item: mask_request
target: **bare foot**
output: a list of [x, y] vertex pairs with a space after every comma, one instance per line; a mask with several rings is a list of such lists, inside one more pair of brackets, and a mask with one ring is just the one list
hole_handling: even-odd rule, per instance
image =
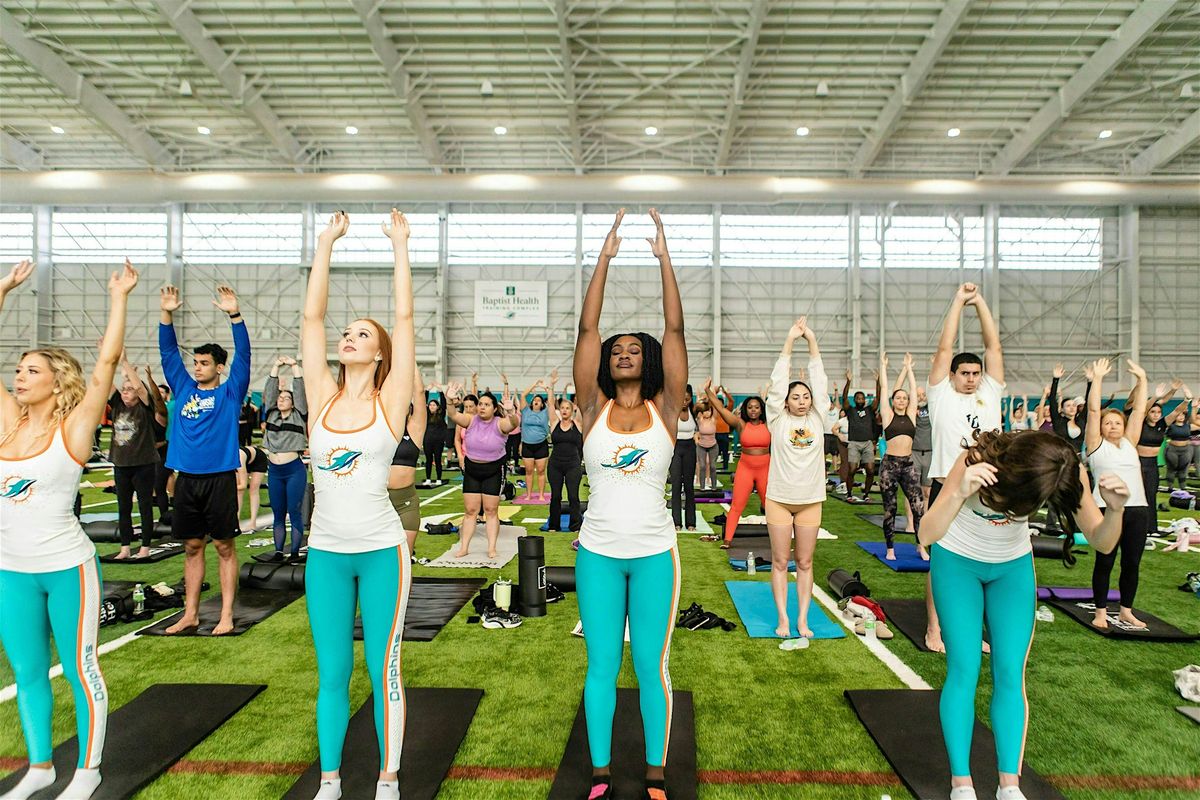
[[790, 623], [781, 623], [775, 630], [776, 637], [785, 639], [790, 638]]
[[720, 549], [726, 550], [730, 549], [731, 545], [729, 542], [727, 542], [721, 541], [723, 542], [719, 545]]
[[460, 549], [453, 554], [455, 558], [459, 559], [464, 558], [468, 555], [468, 551]]
[[1105, 612], [1095, 612], [1091, 625], [1098, 629], [1104, 630], [1108, 628], [1107, 616]]
[[497, 558], [497, 554], [495, 550], [489, 550], [487, 556], [490, 559], [495, 559]]
[[234, 627], [232, 619], [223, 619], [213, 628], [212, 635], [215, 636], [225, 635], [232, 632]]
[[127, 559], [131, 557], [131, 551], [129, 547], [122, 547], [119, 552], [113, 557], [118, 560], [122, 560]]
[[918, 546], [918, 552], [921, 559], [925, 561], [929, 561], [930, 557], [926, 549], [922, 546]]
[[141, 547], [138, 552], [136, 557], [140, 559], [149, 557], [150, 553], [150, 548], [146, 547]]
[[177, 622], [164, 630], [165, 635], [173, 635], [181, 632], [189, 628], [197, 628], [199, 623], [198, 618], [185, 616]]
[[940, 634], [940, 630], [934, 631], [927, 629], [925, 637], [925, 645], [930, 651], [938, 653], [945, 653], [945, 646]]
[[892, 561], [896, 560], [895, 552], [893, 548], [889, 548], [886, 550], [885, 559], [888, 560], [892, 560]]
[[981, 652], [985, 654], [990, 654], [991, 650], [990, 643], [986, 641], [983, 641], [981, 647]]
[[811, 629], [804, 625], [799, 625], [798, 630], [800, 637], [811, 639], [814, 635]]
[[1127, 625], [1132, 627], [1144, 629], [1148, 627], [1145, 623], [1135, 617], [1132, 612], [1122, 609], [1118, 615], [1118, 619]]

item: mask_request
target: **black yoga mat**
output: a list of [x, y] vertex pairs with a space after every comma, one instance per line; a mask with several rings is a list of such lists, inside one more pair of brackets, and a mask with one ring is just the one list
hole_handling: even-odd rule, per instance
[[[618, 689], [612, 748], [612, 782], [614, 800], [640, 800], [644, 798], [645, 754], [644, 736], [637, 689]], [[671, 800], [695, 800], [697, 793], [696, 752], [692, 693], [674, 690], [670, 740], [665, 773], [667, 789]], [[587, 795], [591, 785], [592, 767], [588, 744], [584, 707], [581, 702], [547, 800], [576, 800]]]
[[1114, 639], [1157, 641], [1192, 642], [1200, 639], [1200, 635], [1187, 633], [1143, 610], [1134, 608], [1134, 615], [1149, 627], [1141, 629], [1124, 627], [1118, 623], [1116, 613], [1110, 608], [1108, 615], [1108, 629], [1099, 629], [1091, 624], [1095, 606], [1089, 601], [1078, 601], [1062, 600], [1052, 597], [1044, 601], [1095, 633]]
[[[878, 494], [873, 495], [871, 498], [863, 502], [851, 502], [847, 496], [830, 490], [827, 495], [830, 498], [839, 500], [850, 505], [858, 506], [881, 505], [882, 501]], [[861, 491], [857, 491], [854, 496], [859, 499], [862, 499]]]
[[[874, 525], [881, 529], [883, 528], [883, 514], [878, 514], [860, 513], [856, 515], [861, 519]], [[907, 526], [906, 516], [898, 514], [896, 520], [898, 528], [893, 531], [895, 535], [915, 535], [915, 533], [902, 529]]]
[[[286, 607], [303, 595], [303, 591], [239, 587], [234, 606], [234, 629], [227, 636], [236, 636], [244, 633], [253, 626]], [[199, 627], [186, 629], [173, 635], [178, 637], [191, 636], [210, 636], [220, 617], [221, 607], [221, 597], [219, 593], [199, 603]], [[161, 620], [151, 627], [138, 631], [138, 635], [166, 636], [165, 630], [177, 621], [185, 612], [181, 611]]]
[[[405, 692], [407, 714], [400, 769], [400, 789], [403, 800], [434, 800], [474, 716], [483, 691], [479, 689], [445, 688], [407, 688]], [[342, 796], [348, 800], [374, 797], [380, 758], [373, 717], [373, 698], [369, 697], [350, 720], [344, 745], [340, 773], [342, 781]], [[320, 760], [313, 762], [284, 796], [282, 800], [310, 800], [320, 787]]]
[[[938, 705], [940, 697], [939, 690], [846, 690], [844, 694], [867, 731], [907, 788], [918, 798], [947, 797], [950, 789], [950, 769], [941, 729]], [[995, 797], [998, 781], [994, 739], [991, 731], [976, 719], [972, 741], [970, 768], [977, 795], [981, 798]], [[1019, 787], [1029, 800], [1063, 800], [1063, 795], [1025, 764]]]
[[883, 609], [889, 625], [904, 634], [921, 652], [932, 652], [925, 644], [925, 635], [928, 618], [924, 600], [918, 599], [884, 599], [877, 601]]
[[[765, 535], [765, 524], [763, 535], [751, 536], [737, 535], [727, 552], [729, 558], [745, 561], [748, 552], [753, 552], [757, 558], [761, 557], [771, 561], [771, 548], [769, 536]], [[747, 527], [739, 524], [738, 532]]]
[[[267, 687], [263, 685], [219, 684], [155, 684], [109, 715], [102, 769], [103, 779], [91, 800], [121, 800], [130, 797], [156, 779]], [[55, 748], [53, 758], [57, 779], [52, 786], [33, 795], [34, 800], [56, 797], [70, 781], [75, 771], [78, 755], [78, 738], [74, 737]], [[0, 795], [12, 788], [27, 771], [23, 768], [0, 781]]]
[[[412, 583], [408, 605], [406, 611], [403, 641], [432, 641], [444, 626], [471, 600], [486, 581], [481, 578], [448, 578], [414, 577]], [[360, 641], [363, 637], [361, 617], [355, 620], [354, 638]]]
[[98, 558], [102, 563], [119, 564], [138, 564], [155, 563], [184, 553], [185, 549], [184, 541], [166, 541], [150, 547], [148, 556], [141, 558], [132, 556], [125, 559], [117, 559], [115, 552]]

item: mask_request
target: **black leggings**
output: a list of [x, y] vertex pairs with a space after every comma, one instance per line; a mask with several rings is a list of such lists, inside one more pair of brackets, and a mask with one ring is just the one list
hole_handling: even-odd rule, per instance
[[169, 510], [170, 500], [167, 489], [169, 479], [173, 471], [166, 467], [166, 461], [168, 447], [165, 446], [157, 450], [159, 458], [155, 471], [154, 498], [159, 514], [159, 519], [165, 521], [169, 519]]
[[[685, 519], [687, 528], [696, 527], [696, 506], [694, 492], [694, 481], [696, 474], [696, 450], [694, 441], [690, 438], [676, 441], [670, 469], [671, 491], [671, 507], [673, 520], [676, 527], [681, 527], [681, 516]], [[682, 516], [681, 514], [681, 499], [684, 507]]]
[[892, 548], [894, 544], [895, 521], [898, 507], [897, 489], [903, 491], [913, 512], [914, 529], [919, 532], [920, 519], [925, 512], [918, 468], [909, 456], [899, 456], [885, 455], [880, 469], [880, 486], [884, 508], [883, 529], [887, 548]]
[[1158, 528], [1157, 509], [1157, 499], [1159, 479], [1159, 469], [1156, 457], [1139, 456], [1143, 482], [1147, 503], [1147, 514], [1143, 521], [1143, 528], [1146, 535], [1152, 532], [1156, 533]]
[[1119, 549], [1120, 555], [1120, 574], [1118, 583], [1120, 594], [1120, 605], [1125, 608], [1133, 608], [1139, 577], [1139, 568], [1147, 539], [1147, 519], [1149, 510], [1146, 506], [1127, 507], [1123, 511], [1121, 536], [1116, 548], [1109, 554], [1096, 553], [1092, 579], [1093, 601], [1097, 608], [1106, 608], [1111, 574]]
[[[430, 428], [426, 432], [423, 443], [423, 449], [425, 457], [426, 480], [442, 481], [442, 458], [445, 438], [443, 429]], [[434, 475], [436, 470], [436, 479]]]
[[511, 433], [506, 440], [506, 451], [505, 460], [512, 460], [514, 471], [519, 471], [521, 464], [520, 452], [521, 436], [519, 433]]
[[569, 503], [570, 518], [569, 531], [578, 531], [582, 523], [582, 515], [580, 499], [580, 488], [583, 472], [582, 463], [560, 463], [552, 458], [547, 465], [547, 475], [551, 489], [551, 496], [549, 508], [548, 531], [561, 531], [562, 501], [562, 491], [565, 482]]
[[129, 547], [133, 539], [133, 525], [132, 520], [133, 496], [136, 491], [141, 519], [141, 539], [142, 547], [149, 547], [154, 533], [154, 493], [156, 464], [152, 464], [124, 467], [114, 466], [114, 478], [117, 497], [120, 539], [123, 547]]

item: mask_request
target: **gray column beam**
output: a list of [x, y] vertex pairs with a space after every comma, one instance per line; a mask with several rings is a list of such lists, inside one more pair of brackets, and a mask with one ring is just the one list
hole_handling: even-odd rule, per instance
[[849, 216], [848, 243], [848, 295], [850, 354], [850, 362], [847, 369], [856, 376], [862, 356], [862, 315], [861, 286], [860, 207], [855, 203], [850, 205]]
[[721, 223], [721, 206], [718, 204], [713, 207], [712, 220], [712, 255], [713, 255], [711, 299], [712, 313], [712, 343], [711, 372], [715, 386], [721, 384], [723, 348], [722, 341], [723, 315], [721, 305], [722, 294], [721, 239], [720, 229]]
[[448, 204], [440, 204], [438, 210], [438, 228], [437, 295], [438, 301], [435, 319], [435, 348], [439, 364], [438, 368], [439, 382], [444, 383], [450, 380], [446, 329], [448, 324], [447, 305], [449, 301], [447, 292], [448, 282]]
[[33, 257], [37, 266], [34, 272], [34, 319], [31, 328], [31, 349], [51, 345], [54, 341], [52, 325], [53, 321], [52, 295], [53, 287], [54, 265], [52, 243], [53, 212], [51, 207], [42, 205], [33, 207]]
[[1136, 175], [1148, 174], [1171, 161], [1186, 149], [1200, 140], [1200, 109], [1197, 109], [1175, 129], [1157, 140], [1133, 160], [1130, 165], [1130, 172]]
[[38, 151], [5, 131], [0, 131], [0, 159], [22, 171], [33, 171], [40, 170], [45, 167], [43, 155]]
[[1119, 270], [1119, 315], [1124, 326], [1120, 343], [1128, 354], [1128, 358], [1140, 363], [1141, 354], [1140, 341], [1140, 260], [1139, 243], [1140, 210], [1136, 205], [1120, 206], [1119, 229], [1119, 249], [1121, 262]]

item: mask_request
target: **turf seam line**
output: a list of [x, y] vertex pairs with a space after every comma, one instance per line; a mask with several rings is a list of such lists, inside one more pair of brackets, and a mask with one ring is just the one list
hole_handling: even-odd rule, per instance
[[882, 662], [907, 688], [915, 690], [929, 690], [933, 688], [911, 668], [892, 652], [879, 639], [871, 640], [864, 636], [859, 636], [846, 625], [841, 613], [833, 599], [820, 587], [814, 584], [813, 595], [834, 617], [841, 624], [849, 630], [851, 634], [856, 639]]

